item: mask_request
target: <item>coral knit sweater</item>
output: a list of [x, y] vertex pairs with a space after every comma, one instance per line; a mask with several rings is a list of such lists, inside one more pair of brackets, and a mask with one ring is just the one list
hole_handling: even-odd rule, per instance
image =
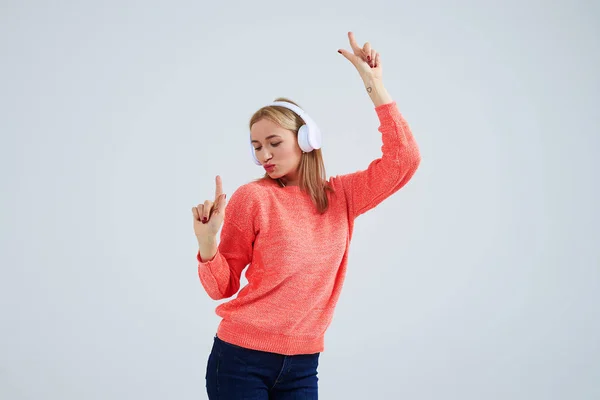
[[330, 178], [329, 182], [336, 193], [329, 193], [329, 210], [320, 216], [309, 196], [297, 186], [280, 187], [276, 181], [270, 179], [255, 181], [240, 186], [231, 196], [227, 204], [217, 252], [211, 260], [204, 260], [197, 254], [199, 278], [208, 295], [215, 300], [228, 298], [239, 292], [241, 272], [248, 266], [246, 273], [247, 285], [242, 288], [236, 298], [218, 305], [216, 312], [222, 319], [217, 330], [218, 337], [227, 342], [246, 348], [287, 355], [310, 354], [324, 351], [324, 336], [331, 322], [344, 280], [348, 261], [348, 253], [355, 219], [398, 191], [410, 180], [420, 163], [420, 152], [409, 127], [394, 101], [374, 108], [379, 119], [382, 141], [382, 156], [369, 164], [367, 169]]

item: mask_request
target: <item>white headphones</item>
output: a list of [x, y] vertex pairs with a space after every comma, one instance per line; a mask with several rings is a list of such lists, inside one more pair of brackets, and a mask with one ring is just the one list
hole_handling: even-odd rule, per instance
[[[313, 119], [300, 108], [295, 105], [287, 102], [280, 101], [269, 104], [269, 106], [281, 106], [289, 109], [293, 111], [303, 120], [304, 124], [299, 128], [298, 135], [298, 144], [302, 151], [306, 153], [310, 152], [316, 149], [320, 149], [322, 144], [322, 136], [319, 128]], [[252, 158], [257, 165], [262, 165], [262, 163], [257, 159], [254, 147], [251, 142], [251, 136], [250, 138], [250, 145]]]

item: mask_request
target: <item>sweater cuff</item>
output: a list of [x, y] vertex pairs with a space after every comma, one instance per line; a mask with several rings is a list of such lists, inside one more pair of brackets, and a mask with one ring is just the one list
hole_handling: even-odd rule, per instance
[[219, 249], [217, 247], [217, 251], [214, 256], [214, 257], [209, 260], [203, 261], [200, 254], [200, 252], [198, 249], [197, 256], [197, 261], [201, 264], [209, 266], [216, 258], [219, 253]]
[[199, 273], [208, 273], [215, 282], [221, 282], [228, 281], [230, 276], [228, 267], [222, 265], [223, 258], [218, 248], [217, 251], [212, 259], [205, 261], [201, 260], [200, 252], [197, 253], [198, 267]]
[[396, 101], [392, 101], [392, 102], [380, 105], [374, 108], [380, 121], [391, 119], [393, 120], [398, 118], [400, 115], [397, 105]]

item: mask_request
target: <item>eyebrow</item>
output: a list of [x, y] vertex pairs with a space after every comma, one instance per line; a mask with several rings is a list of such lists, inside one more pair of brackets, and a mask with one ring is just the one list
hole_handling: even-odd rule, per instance
[[[271, 135], [265, 138], [265, 140], [272, 139], [270, 138], [277, 137], [281, 137], [278, 135], [272, 134], [274, 135]], [[253, 142], [261, 143], [257, 140], [253, 140], [250, 142], [255, 143]]]

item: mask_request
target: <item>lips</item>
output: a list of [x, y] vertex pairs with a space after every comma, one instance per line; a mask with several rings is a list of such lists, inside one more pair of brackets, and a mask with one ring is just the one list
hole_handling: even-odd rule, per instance
[[275, 168], [275, 165], [271, 164], [269, 164], [264, 166], [264, 169], [270, 172], [271, 171]]

